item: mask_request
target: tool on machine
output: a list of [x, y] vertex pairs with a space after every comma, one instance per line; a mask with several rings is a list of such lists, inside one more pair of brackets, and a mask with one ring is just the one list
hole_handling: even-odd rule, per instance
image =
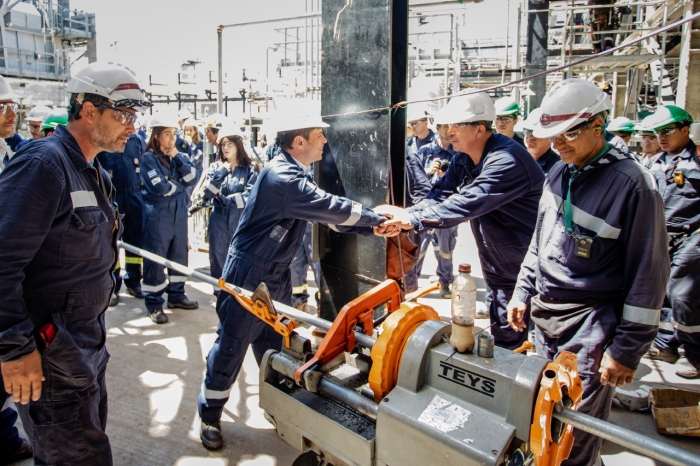
[[[302, 452], [315, 451], [318, 464], [349, 465], [526, 465], [557, 465], [567, 458], [573, 441], [573, 428], [588, 432], [671, 465], [700, 465], [700, 457], [673, 446], [575, 411], [581, 396], [581, 384], [574, 355], [564, 352], [553, 361], [517, 353], [526, 350], [526, 345], [513, 351], [494, 346], [493, 357], [482, 357], [473, 352], [456, 353], [449, 342], [452, 326], [442, 321], [432, 308], [415, 302], [402, 302], [399, 286], [389, 279], [346, 305], [332, 324], [265, 297], [224, 283], [225, 289], [243, 296], [255, 315], [268, 316], [266, 322], [284, 333], [292, 327], [277, 324], [280, 316], [329, 330], [318, 351], [313, 352], [307, 339], [290, 329], [290, 348], [267, 351], [260, 365], [260, 406], [271, 418], [280, 437]], [[121, 247], [218, 287], [220, 281], [122, 242]], [[379, 328], [374, 328], [373, 314], [382, 306], [388, 314]]]

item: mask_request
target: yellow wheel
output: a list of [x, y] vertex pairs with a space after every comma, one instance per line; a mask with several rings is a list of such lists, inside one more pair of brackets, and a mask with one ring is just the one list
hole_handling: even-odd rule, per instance
[[382, 332], [371, 350], [372, 366], [369, 375], [369, 385], [374, 393], [375, 401], [378, 402], [395, 387], [400, 367], [400, 363], [406, 342], [419, 325], [428, 320], [440, 320], [437, 312], [429, 306], [411, 302], [403, 302], [398, 310], [394, 311], [385, 321], [382, 325]]

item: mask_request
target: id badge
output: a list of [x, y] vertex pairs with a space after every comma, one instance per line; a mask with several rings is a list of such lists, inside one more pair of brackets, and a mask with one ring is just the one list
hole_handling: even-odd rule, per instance
[[590, 258], [591, 250], [593, 242], [592, 238], [584, 236], [574, 236], [575, 244], [575, 255], [579, 257]]
[[677, 186], [682, 187], [684, 186], [685, 180], [683, 171], [678, 170], [673, 172], [673, 178], [674, 182]]

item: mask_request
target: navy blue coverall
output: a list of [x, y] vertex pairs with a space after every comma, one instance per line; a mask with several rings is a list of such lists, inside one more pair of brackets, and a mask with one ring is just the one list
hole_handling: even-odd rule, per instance
[[[423, 164], [419, 157], [418, 153], [407, 146], [405, 153], [405, 169], [407, 182], [406, 191], [406, 206], [409, 207], [417, 204], [424, 200], [430, 191], [431, 187], [430, 180], [423, 167]], [[420, 276], [425, 256], [430, 240], [430, 235], [428, 230], [423, 230], [417, 235], [420, 242], [419, 256], [414, 267], [406, 272], [403, 280], [404, 284], [405, 292], [409, 293], [418, 290], [418, 280]]]
[[[145, 141], [135, 132], [129, 138], [122, 153], [111, 153], [103, 152], [97, 155], [101, 165], [108, 173], [116, 192], [116, 201], [120, 211], [124, 215], [123, 220], [124, 229], [122, 241], [137, 247], [141, 249], [143, 238], [143, 200], [140, 185], [140, 177], [141, 159], [146, 147]], [[125, 266], [126, 272], [123, 280], [128, 288], [139, 288], [141, 284], [143, 258], [125, 250]], [[115, 293], [119, 292], [122, 281], [118, 262], [115, 272]]]
[[536, 160], [545, 175], [546, 176], [551, 170], [554, 165], [561, 160], [559, 155], [550, 148]]
[[[302, 240], [308, 221], [321, 222], [338, 231], [365, 234], [372, 234], [371, 227], [379, 225], [386, 219], [358, 203], [342, 197], [327, 194], [307, 178], [305, 171], [293, 157], [281, 149], [277, 156], [265, 166], [251, 192], [238, 228], [232, 241], [222, 275], [227, 282], [248, 290], [255, 290], [263, 281], [267, 286], [273, 299], [289, 305], [291, 301], [290, 263]], [[281, 350], [282, 337], [238, 303], [233, 296], [223, 292], [218, 295], [216, 310], [220, 320], [217, 330], [218, 337], [208, 356], [206, 377], [199, 398], [199, 412], [202, 422], [209, 423], [218, 421], [241, 367], [248, 348], [251, 343], [258, 365], [267, 349]]]
[[[188, 264], [188, 228], [187, 197], [186, 188], [196, 183], [196, 171], [186, 154], [179, 153], [174, 157], [146, 152], [142, 158], [141, 179], [144, 204], [143, 221], [143, 249], [184, 265]], [[167, 282], [163, 266], [145, 259], [142, 290], [145, 296], [145, 304], [149, 311], [163, 308], [163, 293], [167, 291], [169, 302], [180, 302], [186, 299], [185, 290], [186, 276], [169, 268]]]
[[[683, 151], [675, 157], [664, 152], [657, 158], [650, 169], [657, 181], [661, 195], [664, 201], [666, 225], [670, 241], [671, 270], [664, 305], [661, 311], [661, 319], [666, 325], [662, 325], [654, 344], [661, 349], [676, 351], [680, 343], [684, 345], [686, 358], [691, 365], [700, 369], [700, 163], [694, 142], [690, 141]], [[672, 321], [676, 335], [667, 325]], [[682, 172], [682, 176], [674, 176], [674, 172]]]
[[[494, 133], [488, 139], [479, 163], [475, 165], [468, 155], [461, 153], [455, 154], [445, 175], [433, 187], [427, 199], [409, 210], [413, 227], [419, 231], [426, 228], [422, 222], [426, 222], [428, 227], [441, 228], [454, 227], [465, 221], [469, 221], [477, 246], [485, 282], [492, 292], [489, 308], [491, 322], [495, 323], [491, 329], [496, 344], [504, 348], [513, 349], [521, 345], [527, 337], [527, 332], [514, 332], [507, 323], [507, 305], [513, 292], [521, 263], [527, 251], [537, 219], [537, 210], [544, 180], [543, 172], [529, 153], [519, 144], [506, 136]], [[525, 322], [529, 325], [529, 315]]]
[[[433, 251], [437, 261], [437, 267], [436, 272], [442, 289], [447, 289], [454, 279], [452, 258], [454, 249], [456, 248], [458, 226], [442, 229], [435, 229], [431, 235], [431, 240], [433, 247]], [[423, 146], [418, 153], [423, 163], [427, 173], [433, 161], [437, 159], [450, 162], [454, 156], [455, 152], [450, 144], [444, 149], [437, 140], [427, 146]], [[439, 179], [437, 170], [431, 177], [431, 184], [434, 185]]]
[[[40, 399], [18, 407], [23, 424], [33, 444], [35, 464], [51, 464], [112, 465], [112, 457], [109, 439], [105, 431], [107, 419], [107, 393], [105, 374], [108, 357], [104, 316], [114, 285], [112, 272], [118, 256], [116, 244], [121, 225], [114, 201], [114, 192], [109, 177], [96, 159], [93, 166], [87, 162], [76, 141], [64, 126], [58, 126], [52, 137], [37, 140], [20, 151], [0, 175], [0, 199], [13, 199], [0, 209], [0, 362], [14, 361], [40, 350], [44, 380]], [[51, 324], [56, 328], [55, 338], [46, 345], [39, 336], [40, 329]]]
[[237, 228], [250, 191], [257, 177], [253, 167], [241, 165], [233, 167], [232, 171], [228, 170], [222, 162], [216, 162], [209, 166], [207, 174], [208, 181], [205, 187], [204, 194], [207, 199], [214, 199], [213, 203], [214, 207], [209, 219], [208, 230], [210, 273], [213, 278], [220, 278], [231, 241]]
[[[531, 317], [536, 325], [537, 355], [553, 360], [562, 350], [575, 353], [584, 391], [578, 411], [607, 421], [615, 387], [601, 385], [599, 370], [604, 353], [628, 368], [636, 369], [640, 359], [647, 351], [658, 329], [659, 315], [669, 270], [662, 202], [652, 176], [631, 157], [608, 145], [601, 159], [577, 170], [572, 165], [558, 164], [548, 173], [539, 207], [536, 229], [520, 272], [513, 298], [523, 302], [531, 301]], [[598, 458], [602, 439], [594, 435], [574, 430], [574, 445], [566, 466], [594, 465]], [[571, 203], [571, 233], [567, 230], [564, 212], [567, 196]], [[585, 238], [591, 241], [587, 251], [578, 245]]]

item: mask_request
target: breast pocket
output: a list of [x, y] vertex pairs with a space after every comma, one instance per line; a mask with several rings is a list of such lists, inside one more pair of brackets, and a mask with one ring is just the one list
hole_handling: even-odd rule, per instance
[[97, 207], [81, 209], [75, 209], [71, 211], [70, 219], [62, 237], [59, 256], [59, 261], [64, 264], [87, 262], [98, 262], [102, 260], [103, 248], [104, 248], [102, 230], [108, 220], [107, 216]]

